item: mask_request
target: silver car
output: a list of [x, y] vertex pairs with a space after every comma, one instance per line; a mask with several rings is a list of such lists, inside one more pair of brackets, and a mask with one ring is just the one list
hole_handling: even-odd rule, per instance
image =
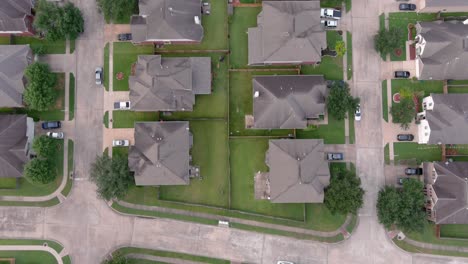
[[63, 139], [64, 137], [64, 133], [62, 132], [47, 132], [46, 135], [51, 138], [58, 139]]
[[95, 71], [96, 84], [99, 85], [103, 84], [102, 83], [103, 73], [103, 68], [101, 67], [97, 67]]

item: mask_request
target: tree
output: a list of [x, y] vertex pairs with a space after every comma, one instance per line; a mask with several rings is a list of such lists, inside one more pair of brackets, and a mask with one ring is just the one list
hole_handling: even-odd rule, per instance
[[56, 76], [52, 73], [51, 73], [47, 64], [37, 63], [37, 62], [30, 65], [26, 68], [25, 74], [28, 81], [26, 88], [23, 95], [23, 99], [29, 108], [35, 110], [42, 111], [46, 110], [55, 102], [56, 96], [53, 88], [56, 82]]
[[137, 0], [98, 0], [98, 4], [101, 10], [102, 11], [107, 22], [112, 22], [110, 21], [117, 22], [127, 21], [132, 16], [137, 5]]
[[380, 222], [388, 229], [392, 224], [396, 223], [399, 211], [400, 199], [400, 195], [397, 190], [397, 189], [392, 186], [386, 186], [381, 190], [380, 190], [378, 194], [377, 207], [377, 214]]
[[128, 164], [127, 157], [119, 155], [112, 158], [105, 154], [104, 156], [98, 157], [91, 167], [91, 178], [96, 184], [98, 188], [97, 191], [100, 197], [106, 200], [115, 199], [122, 199], [126, 194], [130, 185], [134, 182], [134, 179], [128, 168]]
[[56, 174], [53, 170], [52, 163], [47, 159], [43, 159], [38, 157], [31, 160], [25, 165], [24, 170], [24, 176], [33, 183], [47, 184], [51, 182], [56, 179]]
[[416, 113], [415, 105], [412, 99], [406, 98], [401, 98], [400, 103], [395, 103], [390, 109], [390, 113], [392, 117], [394, 123], [400, 123], [402, 128], [404, 129], [408, 129], [409, 127], [409, 123], [411, 123]]
[[104, 264], [127, 264], [129, 263], [126, 257], [119, 253], [112, 257], [112, 258], [105, 261]]
[[375, 49], [383, 55], [385, 55], [392, 52], [396, 49], [401, 47], [402, 43], [401, 39], [402, 33], [402, 29], [393, 27], [388, 30], [387, 29], [383, 29], [379, 30], [378, 34], [374, 37], [374, 43]]
[[345, 169], [341, 169], [332, 175], [330, 184], [325, 191], [325, 197], [324, 202], [327, 208], [333, 213], [347, 214], [350, 213], [356, 214], [358, 209], [362, 207], [363, 203], [363, 199], [364, 191], [360, 186], [361, 182], [354, 172]]
[[46, 39], [53, 41], [69, 39], [72, 40], [76, 39], [80, 33], [84, 31], [84, 22], [81, 11], [71, 3], [67, 3], [63, 8], [54, 3], [49, 2], [45, 0], [40, 0], [38, 1], [34, 23], [35, 28], [45, 34]]
[[332, 86], [329, 94], [327, 98], [327, 102], [328, 112], [330, 114], [334, 117], [339, 120], [343, 120], [347, 115], [348, 110], [354, 112], [357, 107], [359, 103], [359, 98], [354, 98], [350, 95], [350, 91], [347, 82], [343, 84], [339, 82], [335, 82]]
[[52, 156], [55, 152], [57, 147], [55, 140], [56, 139], [53, 139], [43, 135], [44, 136], [35, 137], [33, 141], [32, 147], [36, 154], [39, 156], [43, 158], [47, 158]]
[[337, 41], [335, 45], [335, 51], [336, 51], [338, 56], [343, 57], [346, 52], [346, 46], [344, 41]]

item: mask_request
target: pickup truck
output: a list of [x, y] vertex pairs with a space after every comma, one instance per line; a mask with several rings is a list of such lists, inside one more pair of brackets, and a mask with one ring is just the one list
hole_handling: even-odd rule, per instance
[[321, 11], [321, 16], [322, 18], [326, 18], [341, 19], [341, 11], [336, 9], [326, 8], [322, 8]]
[[114, 105], [114, 109], [119, 110], [126, 110], [130, 109], [130, 101], [126, 101], [122, 102], [115, 102]]

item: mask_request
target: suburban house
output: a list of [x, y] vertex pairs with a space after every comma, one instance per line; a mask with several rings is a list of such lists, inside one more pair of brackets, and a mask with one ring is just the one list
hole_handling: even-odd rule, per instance
[[248, 65], [255, 65], [284, 64], [313, 64], [321, 61], [321, 54], [322, 50], [327, 48], [326, 34], [321, 24], [320, 11], [320, 1], [262, 1], [262, 9], [257, 18], [257, 27], [248, 29]]
[[468, 2], [465, 0], [417, 0], [416, 3], [419, 12], [433, 13], [442, 12], [467, 12], [468, 10]]
[[136, 122], [134, 135], [135, 141], [134, 145], [130, 146], [128, 158], [129, 169], [134, 173], [135, 182], [137, 186], [181, 185], [188, 185], [192, 171], [199, 171], [190, 166], [190, 156], [189, 152], [192, 145], [192, 136], [189, 130], [189, 121], [172, 121], [170, 122]]
[[417, 120], [419, 120], [418, 129], [419, 144], [468, 144], [468, 94], [430, 94], [430, 96], [424, 98], [422, 104], [423, 112], [417, 114]]
[[468, 25], [463, 24], [462, 22], [454, 21], [445, 22], [441, 21], [433, 22], [421, 22], [416, 25], [417, 34], [416, 39], [416, 74], [418, 79], [423, 80], [447, 80], [451, 79], [458, 80], [463, 80], [467, 79], [468, 73], [468, 69], [466, 66], [468, 63]]
[[266, 154], [266, 158], [265, 162], [269, 168], [269, 172], [263, 174], [265, 181], [256, 181], [256, 193], [259, 188], [264, 188], [265, 198], [274, 203], [323, 203], [324, 197], [324, 189], [329, 185], [330, 179], [329, 165], [325, 158], [324, 143], [322, 139], [280, 139], [276, 140], [269, 140], [269, 148]]
[[23, 176], [23, 168], [25, 164], [29, 159], [31, 154], [30, 150], [34, 136], [34, 124], [33, 120], [25, 115], [0, 115], [0, 178], [18, 178]]
[[253, 81], [253, 123], [252, 128], [256, 128], [271, 129], [275, 128], [282, 129], [306, 128], [309, 121], [323, 118], [326, 112], [326, 99], [328, 92], [323, 76], [315, 75], [295, 75], [287, 76], [281, 75], [279, 76], [254, 76]]
[[8, 36], [12, 34], [18, 35], [29, 36], [34, 36], [33, 21], [33, 12], [32, 14], [33, 5], [32, 0], [0, 0], [0, 36]]
[[23, 102], [23, 93], [25, 89], [26, 79], [24, 75], [25, 68], [33, 62], [33, 55], [29, 45], [0, 45], [0, 107], [24, 107]]
[[426, 210], [428, 219], [438, 224], [468, 224], [468, 162], [424, 162], [423, 169], [425, 186], [426, 204]]
[[131, 26], [132, 42], [139, 44], [143, 43], [154, 44], [180, 44], [201, 43], [204, 33], [201, 21], [202, 17], [201, 12], [201, 0], [139, 0], [139, 15], [133, 15], [130, 22]]
[[138, 57], [138, 60], [134, 67], [134, 74], [129, 77], [130, 99], [133, 111], [192, 111], [195, 103], [195, 95], [211, 94], [211, 57], [170, 58], [162, 57], [158, 55], [144, 55]]

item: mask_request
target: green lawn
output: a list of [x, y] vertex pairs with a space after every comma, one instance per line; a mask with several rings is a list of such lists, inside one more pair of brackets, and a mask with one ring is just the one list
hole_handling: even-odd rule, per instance
[[451, 224], [447, 225], [440, 225], [440, 236], [446, 238], [447, 238], [468, 239], [468, 225], [464, 224]]
[[[67, 160], [68, 166], [68, 172], [67, 177], [69, 177], [74, 170], [74, 144], [73, 140], [69, 139], [68, 140], [68, 162]], [[69, 178], [68, 178], [65, 186], [61, 193], [66, 197], [69, 193], [71, 190], [73, 184], [73, 180]]]
[[345, 121], [343, 120], [339, 121], [332, 116], [328, 115], [328, 125], [310, 126], [305, 129], [300, 129], [296, 130], [296, 138], [301, 139], [320, 139], [318, 138], [324, 139], [325, 144], [345, 144]]
[[293, 133], [293, 130], [285, 130], [275, 129], [271, 130], [257, 129], [245, 129], [245, 115], [253, 115], [252, 78], [254, 75], [264, 75], [268, 74], [271, 75], [275, 74], [292, 75], [297, 74], [293, 71], [287, 71], [285, 72], [230, 72], [229, 93], [230, 102], [229, 103], [229, 123], [230, 127], [229, 131], [231, 136], [286, 136]]
[[106, 90], [107, 91], [109, 91], [109, 43], [106, 43], [104, 50], [104, 61], [103, 72], [104, 78], [103, 83]]
[[74, 40], [70, 40], [70, 48], [69, 53], [72, 54], [75, 50], [75, 46], [76, 42], [75, 44], [76, 41]]
[[424, 161], [440, 161], [442, 156], [440, 147], [436, 145], [430, 145], [414, 143], [400, 142], [395, 142], [394, 145], [394, 157], [395, 161], [408, 160], [413, 160], [415, 159], [418, 164]]
[[15, 259], [15, 263], [20, 264], [52, 264], [57, 263], [57, 261], [53, 255], [47, 252], [41, 251], [0, 251], [0, 258], [13, 258]]
[[112, 150], [112, 155], [113, 157], [118, 156], [124, 156], [128, 157], [128, 155], [129, 147], [113, 147]]
[[106, 128], [110, 127], [109, 126], [109, 113], [110, 112], [106, 111], [103, 117], [103, 123]]
[[349, 142], [350, 144], [354, 144], [355, 140], [355, 117], [353, 112], [349, 112], [348, 114], [349, 118], [348, 120], [349, 124]]
[[[387, 123], [388, 121], [388, 104], [387, 87], [387, 80], [383, 80], [382, 83], [382, 110], [383, 118]], [[393, 81], [392, 82], [393, 84]]]
[[304, 221], [304, 204], [276, 204], [266, 200], [256, 200], [254, 197], [254, 177], [256, 172], [261, 171], [268, 172], [268, 168], [265, 163], [265, 154], [268, 148], [268, 139], [231, 139], [229, 144], [230, 146], [230, 160], [231, 182], [231, 207], [233, 209], [266, 215], [280, 217], [300, 221]]
[[59, 253], [63, 250], [63, 246], [60, 244], [54, 241], [48, 240], [25, 239], [0, 239], [0, 245], [42, 245], [47, 242], [48, 247], [52, 248]]
[[[183, 260], [191, 261], [199, 263], [222, 264], [230, 264], [231, 262], [227, 260], [216, 259], [203, 256], [190, 255], [188, 254], [174, 252], [157, 250], [140, 248], [132, 247], [125, 247], [119, 249], [112, 254], [119, 253], [123, 255], [132, 254], [140, 254], [163, 257], [172, 258]], [[131, 259], [130, 263], [145, 263], [140, 261], [136, 262], [133, 262]]]
[[[211, 57], [212, 61], [211, 65], [212, 69], [212, 93], [208, 95], [196, 95], [194, 111], [188, 112], [173, 112], [171, 116], [162, 116], [163, 119], [168, 120], [185, 120], [195, 118], [227, 118], [228, 108], [228, 87], [229, 83], [228, 72], [228, 59], [226, 55], [224, 61], [220, 62], [220, 58], [225, 55], [220, 53], [198, 54], [190, 54], [191, 58], [193, 56]], [[180, 54], [177, 56], [189, 56], [186, 54]], [[169, 55], [174, 57], [174, 54]]]
[[0, 39], [0, 45], [9, 45], [10, 43], [10, 37], [8, 36], [1, 36]]
[[[30, 47], [34, 50], [43, 47], [43, 50], [44, 54], [65, 54], [66, 50], [66, 44], [65, 40], [61, 40], [53, 42], [45, 40], [46, 39], [40, 39], [36, 37], [20, 36], [15, 36], [14, 35], [12, 44], [15, 45], [19, 45], [30, 44]], [[9, 43], [4, 43], [7, 44]]]
[[320, 65], [301, 65], [301, 74], [308, 75], [324, 75], [324, 78], [328, 80], [343, 80], [343, 63], [341, 57], [334, 57], [326, 56], [322, 58]]
[[50, 200], [39, 202], [33, 202], [13, 201], [0, 201], [0, 206], [12, 206], [19, 207], [17, 206], [32, 207], [51, 207], [60, 204], [60, 200], [56, 197]]
[[[440, 239], [436, 237], [435, 229], [435, 225], [432, 223], [426, 222], [421, 232], [408, 232], [404, 234], [413, 240], [420, 241], [426, 243], [445, 245], [455, 246], [468, 247], [468, 240], [464, 239], [450, 239], [448, 238]], [[452, 236], [459, 238], [466, 238], [468, 227], [468, 225], [441, 225], [441, 234]]]
[[348, 30], [347, 32], [347, 71], [347, 78], [349, 81], [352, 77], [353, 71], [353, 67], [352, 50], [352, 35]]
[[257, 14], [261, 11], [261, 7], [236, 7], [234, 10], [234, 15], [230, 19], [230, 25], [229, 29], [230, 33], [229, 43], [230, 49], [231, 54], [230, 59], [231, 68], [239, 68], [246, 67], [248, 63], [248, 36], [247, 34], [248, 28], [257, 26]]
[[468, 85], [464, 86], [448, 86], [448, 93], [468, 93]]
[[75, 78], [73, 73], [68, 73], [70, 74], [69, 79], [70, 79], [69, 90], [69, 119], [70, 121], [74, 119], [75, 105]]
[[420, 81], [416, 81], [405, 79], [393, 79], [391, 82], [392, 91], [392, 95], [397, 92], [402, 88], [409, 88], [413, 91], [420, 91], [424, 92], [424, 96], [429, 96], [431, 92], [432, 93], [443, 93], [443, 81], [426, 81], [422, 80]]
[[16, 187], [17, 179], [15, 178], [2, 178], [4, 177], [0, 178], [0, 190], [3, 189], [15, 189]]
[[67, 256], [65, 256], [62, 258], [63, 264], [72, 264], [71, 258], [68, 254]]
[[389, 165], [390, 163], [390, 159], [389, 144], [387, 143], [384, 148], [384, 154], [385, 164]]
[[451, 154], [460, 155], [458, 156], [451, 156], [447, 155], [447, 158], [450, 158], [454, 160], [455, 161], [468, 161], [468, 145], [460, 144], [456, 144], [458, 145], [448, 146], [447, 147], [447, 154], [450, 151], [456, 151], [456, 153], [450, 153]]
[[229, 208], [229, 185], [228, 130], [227, 122], [223, 121], [190, 121], [190, 129], [194, 138], [194, 144], [191, 150], [191, 154], [193, 159], [192, 164], [200, 167], [202, 179], [192, 179], [189, 186], [160, 186], [160, 199], [207, 205]]
[[112, 120], [113, 128], [133, 128], [135, 122], [154, 121], [158, 121], [159, 119], [159, 113], [157, 112], [138, 112], [126, 110], [115, 110], [117, 111], [113, 111], [113, 118]]
[[196, 45], [168, 45], [163, 49], [172, 50], [226, 50], [228, 47], [228, 41], [227, 34], [228, 30], [227, 19], [227, 1], [210, 1], [211, 5], [211, 15], [202, 15], [202, 23], [204, 30], [204, 36], [201, 43]]
[[[114, 42], [113, 45], [113, 72], [114, 76], [112, 76], [113, 80], [113, 91], [129, 91], [128, 78], [131, 73], [131, 67], [137, 60], [138, 55], [144, 55], [153, 54], [154, 50], [152, 45], [142, 45], [136, 46], [129, 42]], [[124, 76], [122, 80], [117, 80], [116, 76], [119, 72], [123, 72]]]

